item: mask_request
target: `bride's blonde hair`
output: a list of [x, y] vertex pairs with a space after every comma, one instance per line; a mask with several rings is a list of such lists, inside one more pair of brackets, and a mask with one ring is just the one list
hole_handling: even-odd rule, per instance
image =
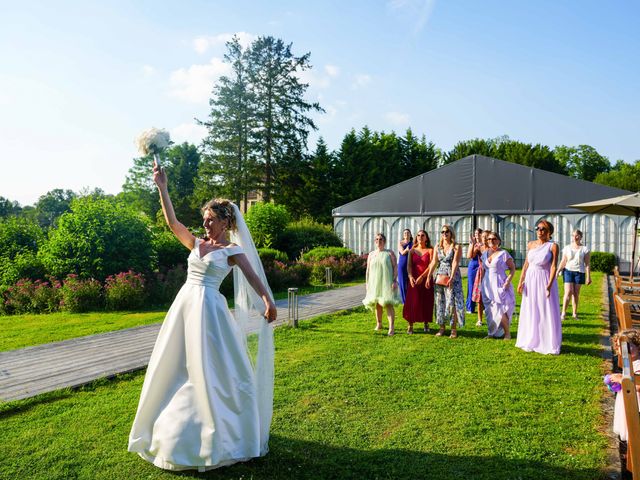
[[218, 218], [227, 220], [228, 224], [228, 231], [235, 231], [237, 228], [235, 215], [232, 202], [227, 199], [217, 198], [209, 201], [202, 207], [201, 211], [203, 216], [208, 211], [210, 212]]

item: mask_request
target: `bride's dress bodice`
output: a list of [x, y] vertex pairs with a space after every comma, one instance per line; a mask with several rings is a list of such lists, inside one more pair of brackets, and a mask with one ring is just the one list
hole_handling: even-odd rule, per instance
[[200, 257], [200, 245], [203, 241], [197, 238], [195, 244], [188, 258], [188, 265], [187, 284], [207, 286], [219, 289], [220, 285], [232, 268], [227, 261], [230, 256], [242, 253], [241, 247], [237, 246], [232, 246], [211, 251]]

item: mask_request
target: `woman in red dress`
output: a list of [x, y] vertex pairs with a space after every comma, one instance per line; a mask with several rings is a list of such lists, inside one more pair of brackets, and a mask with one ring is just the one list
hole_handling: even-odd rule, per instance
[[424, 323], [424, 329], [425, 333], [429, 331], [429, 324], [433, 318], [434, 300], [434, 290], [433, 285], [429, 276], [429, 268], [433, 255], [433, 249], [431, 245], [429, 237], [424, 230], [419, 230], [416, 235], [416, 243], [409, 253], [407, 261], [407, 266], [409, 283], [406, 295], [406, 301], [403, 308], [403, 316], [409, 323], [407, 334], [413, 334], [413, 324], [417, 322]]

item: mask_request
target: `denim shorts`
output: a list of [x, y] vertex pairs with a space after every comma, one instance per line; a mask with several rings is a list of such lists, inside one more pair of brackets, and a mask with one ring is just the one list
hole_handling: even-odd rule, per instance
[[564, 283], [585, 284], [585, 273], [573, 271], [570, 271], [564, 268], [563, 273], [563, 277]]

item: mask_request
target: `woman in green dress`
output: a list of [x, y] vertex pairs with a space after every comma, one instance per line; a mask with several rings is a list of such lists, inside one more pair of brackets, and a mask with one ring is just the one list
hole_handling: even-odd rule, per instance
[[393, 251], [385, 249], [386, 241], [385, 235], [381, 233], [377, 233], [375, 237], [375, 249], [368, 254], [366, 274], [366, 295], [362, 302], [367, 308], [373, 310], [375, 306], [376, 322], [376, 330], [382, 330], [382, 321], [383, 307], [386, 308], [389, 325], [388, 336], [394, 336], [394, 325], [395, 315], [394, 306], [400, 304], [401, 301], [398, 290], [397, 277], [397, 263]]

